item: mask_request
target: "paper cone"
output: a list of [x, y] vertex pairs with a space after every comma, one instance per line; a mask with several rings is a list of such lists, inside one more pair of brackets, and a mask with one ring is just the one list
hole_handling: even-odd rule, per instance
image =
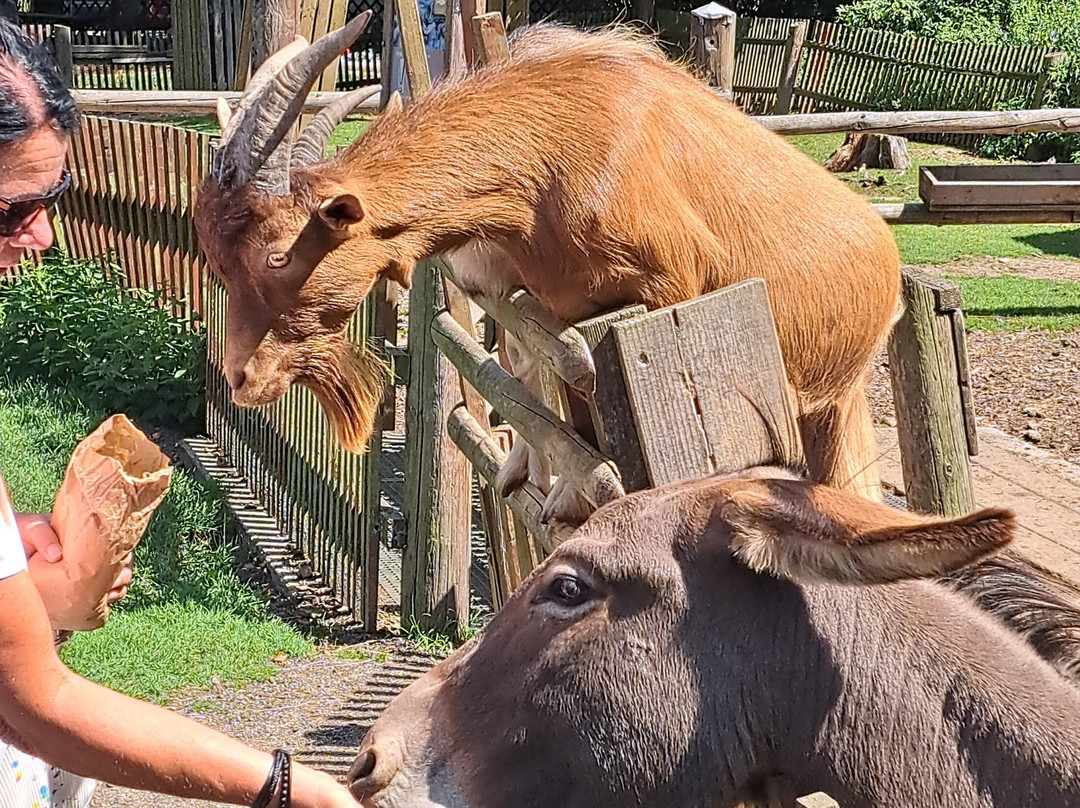
[[50, 518], [64, 552], [61, 562], [51, 563], [35, 555], [30, 560], [35, 580], [49, 610], [55, 629], [90, 630], [103, 626], [108, 616], [107, 594], [123, 567], [123, 562], [140, 541], [153, 514], [169, 490], [172, 468], [166, 456], [121, 413], [108, 419], [78, 445], [71, 458]]

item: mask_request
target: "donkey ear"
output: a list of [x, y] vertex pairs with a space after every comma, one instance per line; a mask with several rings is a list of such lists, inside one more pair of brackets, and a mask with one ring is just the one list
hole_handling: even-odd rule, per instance
[[326, 199], [320, 204], [317, 212], [319, 217], [328, 228], [340, 234], [347, 235], [350, 227], [360, 222], [365, 217], [365, 211], [363, 205], [358, 197], [349, 193], [343, 193]]
[[797, 582], [878, 583], [939, 576], [967, 566], [997, 552], [1012, 540], [1015, 528], [1015, 515], [1006, 509], [984, 509], [958, 519], [937, 519], [915, 515], [834, 488], [791, 480], [761, 480], [747, 483], [728, 493], [719, 507], [719, 514], [731, 531], [731, 548], [737, 558], [755, 571], [768, 572]]

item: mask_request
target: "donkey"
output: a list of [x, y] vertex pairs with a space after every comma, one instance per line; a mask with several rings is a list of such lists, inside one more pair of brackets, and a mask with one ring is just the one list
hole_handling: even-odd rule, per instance
[[831, 487], [814, 484], [782, 468], [759, 468], [633, 494], [602, 507], [523, 584], [483, 633], [401, 692], [365, 736], [349, 775], [351, 791], [367, 808], [671, 808], [723, 808], [770, 798], [770, 804], [793, 805], [797, 795], [826, 790], [843, 808], [1080, 806], [1080, 693], [1016, 636], [945, 586], [923, 579], [944, 575], [991, 555], [1012, 540], [1012, 512], [990, 508], [953, 521], [918, 517]]
[[[288, 135], [312, 81], [362, 25], [357, 21], [303, 49], [302, 40], [274, 56], [253, 78], [236, 112], [224, 109], [221, 144], [214, 173], [202, 186], [194, 213], [200, 244], [228, 292], [226, 375], [237, 405], [257, 406], [272, 402], [296, 381], [315, 392], [345, 448], [360, 450], [367, 442], [386, 373], [372, 354], [355, 352], [344, 335], [347, 321], [378, 280], [387, 278], [407, 286], [418, 261], [437, 252], [448, 255], [466, 291], [497, 298], [524, 287], [556, 316], [571, 323], [626, 304], [664, 307], [751, 277], [766, 279], [812, 476], [879, 498], [874, 434], [864, 391], [864, 371], [899, 313], [900, 257], [888, 227], [865, 200], [788, 144], [718, 97], [645, 39], [617, 29], [586, 33], [555, 26], [535, 26], [514, 37], [510, 60], [440, 86], [418, 102], [381, 117], [348, 150], [322, 161], [322, 142], [293, 151]], [[529, 475], [529, 456], [519, 441], [497, 484], [506, 493]], [[537, 392], [539, 380], [536, 360], [516, 345], [515, 373]], [[532, 463], [533, 482], [551, 492], [550, 468]], [[547, 509], [553, 517], [580, 524], [570, 505]]]

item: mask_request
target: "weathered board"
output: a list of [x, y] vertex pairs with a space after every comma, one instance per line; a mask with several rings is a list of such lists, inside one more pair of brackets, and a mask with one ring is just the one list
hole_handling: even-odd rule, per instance
[[612, 325], [646, 467], [653, 486], [715, 472], [732, 471], [758, 464], [801, 459], [802, 451], [772, 313], [763, 279], [752, 279], [696, 299]]
[[920, 169], [919, 194], [930, 210], [965, 208], [996, 209], [1022, 206], [1027, 207], [1080, 209], [1080, 164], [1027, 164], [1023, 165], [981, 165], [925, 166]]

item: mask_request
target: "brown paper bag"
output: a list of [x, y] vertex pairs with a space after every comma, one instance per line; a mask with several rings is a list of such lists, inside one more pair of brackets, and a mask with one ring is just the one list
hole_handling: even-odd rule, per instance
[[60, 562], [51, 563], [37, 556], [30, 557], [35, 581], [48, 607], [55, 629], [90, 630], [103, 626], [108, 616], [107, 594], [123, 567], [123, 562], [140, 541], [150, 519], [168, 491], [172, 469], [166, 456], [121, 413], [108, 419], [78, 445], [71, 458], [51, 516], [51, 524], [58, 536], [64, 554]]

